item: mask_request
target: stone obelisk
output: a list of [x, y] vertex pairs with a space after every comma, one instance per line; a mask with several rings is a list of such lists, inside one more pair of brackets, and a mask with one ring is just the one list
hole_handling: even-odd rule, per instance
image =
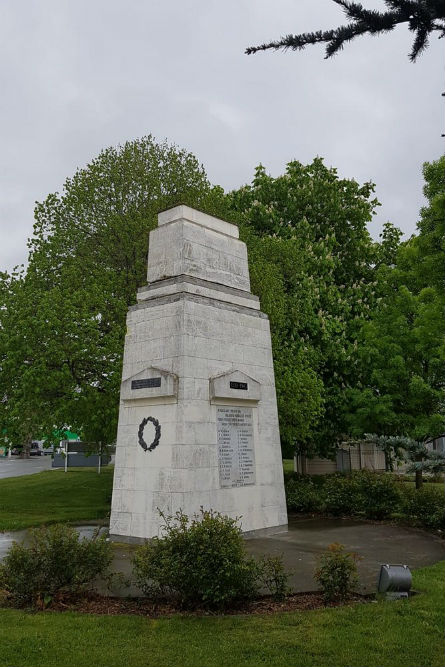
[[239, 238], [238, 228], [234, 225], [181, 204], [159, 214], [157, 228], [150, 233], [148, 261], [148, 285], [138, 291], [138, 304], [129, 309], [124, 354], [110, 531], [112, 538], [137, 541], [158, 535], [163, 522], [158, 510], [169, 516], [179, 510], [189, 515], [198, 514], [201, 507], [240, 519], [242, 532], [287, 530], [287, 521], [269, 321], [261, 311], [258, 297], [251, 295], [246, 246]]

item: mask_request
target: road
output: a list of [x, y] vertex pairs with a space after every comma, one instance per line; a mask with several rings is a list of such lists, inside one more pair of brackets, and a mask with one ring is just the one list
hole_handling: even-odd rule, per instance
[[21, 459], [17, 456], [5, 457], [7, 458], [0, 457], [0, 479], [32, 474], [45, 470], [51, 469], [51, 464], [52, 460], [50, 455], [34, 456], [27, 459]]

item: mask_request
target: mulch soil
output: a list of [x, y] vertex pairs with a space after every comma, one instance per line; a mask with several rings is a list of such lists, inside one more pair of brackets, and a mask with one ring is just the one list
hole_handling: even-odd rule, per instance
[[186, 610], [168, 601], [155, 603], [147, 598], [128, 598], [101, 596], [93, 593], [53, 600], [48, 611], [60, 612], [67, 611], [73, 611], [90, 614], [111, 615], [138, 615], [153, 618], [167, 617], [175, 615], [198, 616], [233, 615], [270, 615], [282, 612], [303, 611], [361, 603], [369, 603], [375, 599], [373, 595], [352, 595], [346, 600], [339, 602], [326, 603], [321, 593], [316, 592], [298, 593], [289, 595], [285, 600], [277, 601], [269, 596], [265, 596], [253, 601], [243, 603], [224, 610], [224, 612], [205, 609]]

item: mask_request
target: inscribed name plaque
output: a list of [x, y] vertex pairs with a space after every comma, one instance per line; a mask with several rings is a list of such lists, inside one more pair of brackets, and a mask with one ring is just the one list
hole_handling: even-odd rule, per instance
[[244, 390], [248, 390], [248, 384], [244, 382], [242, 382], [230, 381], [229, 386], [233, 389]]
[[157, 377], [153, 378], [150, 378], [134, 380], [131, 383], [131, 389], [134, 390], [145, 388], [152, 388], [161, 386], [161, 377]]
[[217, 407], [217, 437], [219, 461], [219, 471], [220, 485], [222, 488], [255, 485], [255, 462], [253, 436], [253, 415], [252, 408], [238, 407]]

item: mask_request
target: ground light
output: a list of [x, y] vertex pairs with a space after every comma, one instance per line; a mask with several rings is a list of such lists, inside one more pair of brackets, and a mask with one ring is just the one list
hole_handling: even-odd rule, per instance
[[395, 565], [385, 564], [381, 566], [378, 582], [378, 592], [386, 597], [386, 599], [393, 599], [407, 598], [412, 584], [412, 577], [411, 572], [407, 565]]

